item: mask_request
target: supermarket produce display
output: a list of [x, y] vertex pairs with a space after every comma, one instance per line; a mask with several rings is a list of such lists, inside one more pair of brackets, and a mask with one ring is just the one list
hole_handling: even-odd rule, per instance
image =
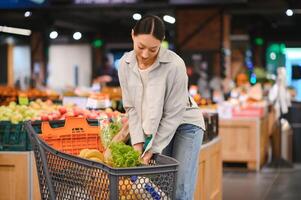
[[[127, 120], [125, 115], [117, 111], [112, 111], [115, 106], [111, 104], [111, 108], [101, 109], [85, 109], [72, 104], [61, 105], [56, 103], [58, 101], [45, 98], [30, 98], [22, 93], [17, 93], [16, 100], [7, 102], [0, 107], [0, 151], [21, 151], [36, 150], [33, 142], [31, 142], [24, 127], [25, 122], [29, 120], [34, 131], [38, 136], [37, 140], [42, 144], [40, 150], [47, 146], [44, 151], [50, 159], [46, 165], [50, 165], [50, 160], [58, 166], [49, 170], [57, 182], [50, 183], [54, 186], [45, 186], [46, 182], [39, 177], [41, 199], [47, 199], [50, 194], [46, 187], [52, 187], [57, 198], [73, 198], [84, 197], [90, 199], [98, 198], [103, 199], [153, 199], [173, 199], [174, 189], [173, 185], [177, 171], [177, 161], [157, 154], [153, 159], [150, 166], [142, 165], [140, 159], [140, 153], [134, 150], [130, 144]], [[217, 113], [209, 113], [204, 115], [207, 132], [202, 143], [210, 143], [218, 134], [218, 118]], [[97, 100], [97, 106], [108, 101], [106, 93], [93, 94], [86, 97]], [[41, 163], [36, 160], [39, 173], [45, 174]], [[74, 182], [74, 188], [66, 185], [68, 181]], [[89, 173], [99, 176], [98, 183]], [[66, 126], [71, 119], [77, 121], [71, 123], [67, 131]], [[20, 102], [20, 97], [26, 97], [27, 101]], [[82, 174], [86, 174], [84, 180]], [[109, 184], [115, 183], [114, 187]], [[85, 167], [89, 169], [84, 172]], [[60, 188], [55, 187], [60, 184]], [[99, 192], [95, 192], [96, 187]], [[59, 157], [57, 161], [55, 156]]]
[[114, 112], [110, 109], [102, 110], [92, 110], [84, 109], [80, 108], [75, 105], [64, 105], [54, 104], [51, 100], [43, 101], [40, 99], [31, 102], [27, 105], [19, 105], [14, 102], [10, 102], [8, 106], [0, 106], [0, 151], [22, 151], [31, 150], [31, 146], [29, 140], [23, 127], [23, 122], [27, 120], [31, 120], [40, 125], [42, 121], [50, 121], [52, 125], [56, 126], [63, 126], [66, 117], [73, 117], [86, 118], [90, 120], [90, 123], [97, 123], [97, 118], [102, 115], [111, 117], [118, 115], [119, 112]]
[[32, 89], [24, 90], [26, 91], [16, 89], [16, 88], [4, 86], [0, 86], [0, 105], [7, 105], [11, 102], [15, 102], [18, 103], [20, 99], [20, 97], [25, 97], [29, 100], [27, 101], [33, 101], [37, 99], [41, 99], [45, 101], [48, 100], [53, 100], [51, 101], [58, 100], [59, 100], [60, 97], [59, 94], [52, 90], [44, 90]]
[[0, 106], [0, 121], [9, 121], [14, 124], [24, 121], [29, 120], [37, 121], [36, 120], [48, 121], [55, 120], [63, 120], [69, 116], [81, 117], [85, 117], [89, 119], [97, 119], [102, 112], [102, 111], [91, 110], [85, 109], [80, 108], [73, 104], [62, 106], [64, 105], [54, 104], [51, 100], [43, 101], [40, 98], [35, 101], [31, 101], [28, 105], [19, 105], [14, 102], [10, 102], [8, 106]]

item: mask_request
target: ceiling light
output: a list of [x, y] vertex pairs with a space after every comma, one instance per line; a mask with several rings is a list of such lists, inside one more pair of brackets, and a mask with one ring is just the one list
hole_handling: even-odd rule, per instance
[[164, 15], [163, 19], [164, 21], [169, 23], [174, 24], [176, 20], [174, 17], [168, 15]]
[[14, 34], [23, 35], [27, 36], [31, 35], [31, 30], [27, 29], [20, 28], [10, 27], [4, 26], [0, 26], [0, 32], [2, 32]]
[[134, 13], [132, 17], [133, 17], [133, 19], [138, 21], [139, 20], [142, 18], [141, 14], [137, 13]]
[[29, 11], [27, 11], [24, 13], [24, 17], [26, 17], [26, 18], [31, 16], [33, 14]]
[[56, 31], [52, 31], [49, 35], [50, 38], [52, 39], [56, 39], [58, 36], [58, 32]]
[[292, 16], [294, 14], [292, 9], [287, 9], [286, 12], [287, 17], [288, 16]]
[[76, 40], [77, 40], [81, 39], [82, 35], [80, 32], [76, 32], [73, 34], [73, 38]]

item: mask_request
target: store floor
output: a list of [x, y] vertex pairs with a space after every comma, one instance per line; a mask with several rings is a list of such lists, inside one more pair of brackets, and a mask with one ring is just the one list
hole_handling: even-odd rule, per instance
[[293, 169], [276, 169], [264, 168], [258, 173], [254, 172], [250, 172], [241, 168], [233, 168], [225, 167], [223, 173], [223, 200], [301, 200], [301, 164], [295, 164]]

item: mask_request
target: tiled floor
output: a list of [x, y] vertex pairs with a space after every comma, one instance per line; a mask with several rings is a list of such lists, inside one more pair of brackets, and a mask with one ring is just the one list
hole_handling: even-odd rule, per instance
[[254, 172], [250, 172], [241, 168], [224, 168], [223, 177], [223, 200], [301, 200], [301, 164], [295, 164], [292, 169], [278, 169], [264, 168], [258, 173]]

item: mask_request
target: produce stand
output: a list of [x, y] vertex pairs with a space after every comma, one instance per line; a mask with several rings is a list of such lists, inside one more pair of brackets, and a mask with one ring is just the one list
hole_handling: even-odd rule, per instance
[[33, 199], [30, 197], [31, 193], [30, 192], [32, 188], [30, 182], [31, 176], [30, 172], [31, 168], [30, 160], [31, 161], [30, 152], [14, 152], [2, 151], [0, 154], [0, 199], [7, 200], [26, 200]]
[[199, 166], [197, 178], [197, 184], [194, 197], [195, 200], [205, 200], [209, 199], [222, 200], [222, 174], [221, 145], [221, 137], [216, 137], [207, 143], [202, 146], [201, 151], [199, 157]]
[[253, 170], [259, 171], [261, 166], [265, 163], [267, 157], [268, 143], [269, 134], [268, 131], [268, 114], [266, 113], [261, 117], [233, 117], [229, 119], [219, 119], [219, 133], [221, 137], [222, 141], [222, 158], [223, 162], [238, 163], [246, 163], [248, 169]]

